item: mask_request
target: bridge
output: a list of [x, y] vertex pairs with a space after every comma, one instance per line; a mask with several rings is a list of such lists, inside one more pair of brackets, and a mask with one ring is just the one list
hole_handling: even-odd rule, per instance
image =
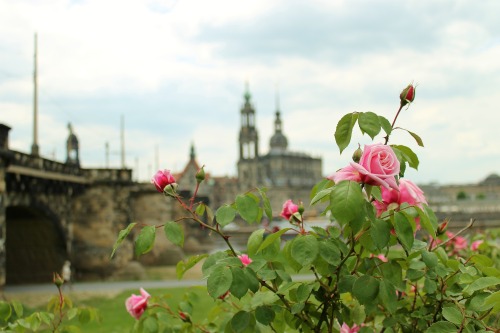
[[[128, 169], [82, 169], [78, 160], [69, 158], [65, 164], [34, 155], [10, 150], [8, 144], [9, 127], [0, 123], [0, 285], [33, 282], [51, 282], [53, 272], [60, 272], [63, 262], [68, 259], [77, 257], [79, 253], [74, 253], [74, 244], [81, 244], [83, 240], [75, 238], [75, 222], [79, 217], [74, 215], [76, 211], [85, 211], [91, 219], [93, 213], [88, 207], [82, 209], [82, 197], [91, 188], [102, 186], [112, 189], [119, 187], [131, 188], [135, 184], [132, 180], [132, 171]], [[123, 224], [130, 222], [133, 216], [125, 213]], [[112, 228], [116, 238], [116, 228]]]

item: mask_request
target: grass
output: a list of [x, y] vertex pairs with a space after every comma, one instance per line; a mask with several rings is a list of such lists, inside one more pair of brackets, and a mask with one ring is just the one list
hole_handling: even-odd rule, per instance
[[[95, 297], [87, 299], [83, 301], [74, 300], [75, 305], [80, 306], [90, 306], [98, 309], [102, 319], [98, 322], [91, 322], [81, 326], [81, 332], [112, 333], [117, 333], [130, 332], [134, 326], [136, 320], [132, 318], [125, 308], [125, 300], [133, 293], [138, 295], [138, 290], [129, 290], [120, 293], [113, 297]], [[210, 309], [213, 304], [213, 300], [208, 294], [205, 287], [188, 287], [184, 288], [160, 289], [146, 290], [153, 296], [167, 296], [169, 306], [176, 312], [178, 303], [185, 300], [185, 296], [188, 292], [194, 294], [196, 298], [196, 304], [194, 304], [193, 317], [195, 322], [203, 319], [206, 314], [206, 310]], [[70, 322], [80, 326], [77, 320]]]

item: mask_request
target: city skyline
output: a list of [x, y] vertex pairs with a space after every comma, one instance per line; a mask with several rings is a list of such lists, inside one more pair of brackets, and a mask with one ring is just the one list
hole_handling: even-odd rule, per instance
[[[140, 180], [148, 180], [157, 167], [180, 171], [189, 160], [190, 146], [194, 144], [198, 161], [214, 176], [236, 175], [240, 111], [247, 81], [255, 108], [262, 155], [268, 152], [276, 108], [276, 94], [278, 89], [284, 133], [289, 141], [289, 149], [322, 157], [325, 176], [344, 166], [359, 142], [362, 146], [372, 141], [356, 129], [351, 145], [340, 156], [333, 137], [337, 121], [347, 112], [372, 111], [392, 120], [399, 104], [399, 93], [410, 82], [417, 84], [415, 103], [401, 113], [396, 125], [414, 131], [422, 137], [425, 147], [421, 149], [405, 131], [397, 131], [389, 142], [409, 145], [420, 157], [419, 171], [408, 170], [407, 177], [419, 183], [437, 182], [441, 184], [475, 183], [499, 171], [500, 153], [496, 146], [500, 136], [497, 127], [500, 117], [496, 104], [500, 79], [500, 25], [495, 17], [500, 5], [494, 2], [445, 1], [438, 4], [431, 1], [410, 2], [384, 1], [366, 7], [363, 1], [315, 1], [234, 3], [230, 1], [132, 1], [125, 4], [118, 1], [68, 1], [12, 2], [0, 0], [0, 44], [0, 122], [11, 127], [10, 148], [29, 153], [32, 142], [33, 56], [33, 37], [38, 33], [39, 117], [39, 142], [41, 156], [64, 161], [67, 124], [71, 123], [80, 142], [80, 158], [83, 168], [103, 167], [105, 163], [105, 143], [110, 143], [110, 167], [120, 167], [120, 120], [124, 115], [126, 166], [135, 169], [138, 160]], [[374, 142], [382, 141], [380, 134]]]

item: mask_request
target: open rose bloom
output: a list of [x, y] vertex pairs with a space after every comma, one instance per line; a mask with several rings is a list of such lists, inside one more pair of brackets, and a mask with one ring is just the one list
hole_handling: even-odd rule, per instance
[[400, 169], [400, 163], [391, 147], [383, 144], [373, 144], [371, 145], [365, 145], [360, 161], [357, 163], [352, 162], [347, 166], [338, 171], [327, 178], [337, 183], [343, 180], [349, 180], [370, 185], [381, 186], [398, 190], [398, 187], [395, 176], [399, 175]]
[[133, 294], [127, 299], [125, 303], [127, 311], [131, 314], [130, 315], [136, 319], [140, 319], [140, 318], [146, 309], [147, 307], [147, 303], [150, 297], [151, 297], [149, 293], [147, 293], [142, 287], [140, 290], [141, 295], [137, 295]]
[[253, 260], [249, 258], [247, 254], [241, 254], [243, 255], [239, 255], [238, 257], [243, 265], [246, 266], [248, 266], [252, 261]]

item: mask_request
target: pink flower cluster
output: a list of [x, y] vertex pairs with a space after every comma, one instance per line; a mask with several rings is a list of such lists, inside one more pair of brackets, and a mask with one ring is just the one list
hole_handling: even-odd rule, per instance
[[398, 190], [391, 189], [385, 188], [381, 188], [382, 201], [375, 200], [373, 204], [377, 210], [377, 216], [380, 216], [383, 212], [387, 211], [389, 206], [394, 204], [397, 206], [394, 208], [399, 208], [400, 204], [406, 203], [412, 206], [417, 206], [421, 208], [423, 204], [427, 204], [427, 202], [423, 192], [418, 186], [411, 181], [403, 178], [399, 180]]
[[141, 295], [137, 295], [133, 294], [126, 300], [125, 305], [127, 310], [130, 314], [133, 317], [138, 320], [142, 315], [147, 308], [147, 303], [150, 297], [151, 297], [149, 293], [147, 292], [142, 288], [140, 290]]
[[391, 147], [383, 144], [374, 144], [365, 146], [359, 163], [352, 162], [347, 166], [341, 169], [327, 178], [337, 183], [344, 180], [348, 180], [371, 185], [382, 186], [386, 188], [391, 188], [398, 190], [395, 176], [399, 175], [400, 167], [400, 163]]

